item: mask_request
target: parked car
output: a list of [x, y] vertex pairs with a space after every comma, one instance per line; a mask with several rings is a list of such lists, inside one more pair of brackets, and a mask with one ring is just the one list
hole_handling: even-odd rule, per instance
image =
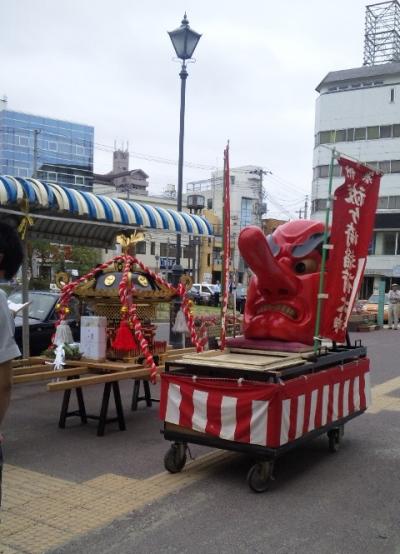
[[[59, 300], [60, 295], [54, 292], [40, 291], [29, 291], [29, 320], [30, 355], [40, 355], [51, 343], [51, 338], [55, 331], [54, 325], [57, 320], [57, 316], [55, 307]], [[79, 341], [80, 330], [79, 325], [79, 300], [72, 298], [70, 304], [70, 312], [68, 322], [72, 332], [75, 341]], [[22, 312], [15, 317], [15, 339], [22, 353]], [[22, 292], [16, 292], [9, 295], [9, 300], [17, 304], [22, 303]]]
[[214, 305], [215, 299], [215, 293], [217, 292], [216, 285], [211, 284], [207, 283], [194, 283], [188, 293], [188, 297], [190, 298], [197, 304]]
[[[376, 320], [378, 314], [378, 310], [379, 294], [373, 293], [369, 298], [361, 307], [363, 313], [369, 315], [371, 318]], [[389, 305], [388, 297], [388, 293], [386, 293], [384, 301], [384, 322], [388, 322], [388, 303]]]

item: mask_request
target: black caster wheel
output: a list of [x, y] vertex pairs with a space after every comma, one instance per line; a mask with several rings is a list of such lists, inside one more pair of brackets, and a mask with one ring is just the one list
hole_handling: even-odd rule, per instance
[[167, 471], [173, 474], [178, 473], [183, 469], [185, 465], [187, 460], [186, 449], [186, 445], [181, 443], [173, 443], [164, 456], [164, 466]]
[[259, 462], [251, 467], [247, 475], [247, 482], [251, 490], [255, 492], [260, 493], [265, 492], [269, 488], [271, 480], [272, 466], [271, 462]]
[[332, 429], [328, 431], [329, 450], [332, 452], [336, 452], [339, 450], [341, 438], [343, 435], [343, 428], [335, 428], [337, 429]]

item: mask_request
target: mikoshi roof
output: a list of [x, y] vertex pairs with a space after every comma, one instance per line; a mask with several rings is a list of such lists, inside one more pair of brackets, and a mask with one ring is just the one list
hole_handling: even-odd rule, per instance
[[19, 218], [30, 215], [34, 223], [29, 227], [30, 237], [47, 238], [64, 242], [68, 241], [98, 247], [109, 247], [114, 244], [116, 235], [122, 232], [131, 232], [135, 229], [151, 229], [183, 234], [211, 236], [213, 232], [212, 226], [204, 217], [132, 201], [104, 196], [30, 178], [26, 179], [4, 175], [0, 177], [0, 219], [4, 219], [5, 214]]

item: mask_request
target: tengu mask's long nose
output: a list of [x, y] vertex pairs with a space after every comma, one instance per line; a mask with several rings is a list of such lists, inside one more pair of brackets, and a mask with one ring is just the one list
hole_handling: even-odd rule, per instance
[[265, 236], [259, 227], [250, 226], [243, 229], [239, 235], [238, 246], [242, 256], [257, 277], [260, 290], [265, 290], [273, 296], [290, 295], [296, 294], [298, 287], [298, 281], [293, 275], [289, 273], [289, 267], [284, 264], [279, 263], [272, 253]]

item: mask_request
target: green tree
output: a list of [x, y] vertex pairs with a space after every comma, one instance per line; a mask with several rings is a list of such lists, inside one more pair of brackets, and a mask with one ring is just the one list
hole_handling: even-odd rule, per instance
[[71, 267], [78, 269], [80, 276], [84, 275], [102, 261], [101, 253], [100, 249], [96, 248], [77, 246], [72, 246], [71, 262]]

